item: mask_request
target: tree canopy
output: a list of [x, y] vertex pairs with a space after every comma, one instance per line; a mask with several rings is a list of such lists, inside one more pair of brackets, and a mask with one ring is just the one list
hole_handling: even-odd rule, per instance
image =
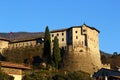
[[54, 38], [53, 49], [53, 60], [55, 64], [55, 66], [58, 70], [58, 64], [61, 60], [60, 50], [59, 46], [58, 39], [57, 37]]
[[51, 61], [51, 41], [50, 34], [48, 26], [47, 25], [45, 32], [44, 45], [44, 46], [43, 59], [48, 63], [52, 62]]

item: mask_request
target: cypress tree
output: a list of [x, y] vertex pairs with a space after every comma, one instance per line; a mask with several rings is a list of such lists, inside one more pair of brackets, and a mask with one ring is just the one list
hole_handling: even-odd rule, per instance
[[48, 26], [47, 25], [45, 32], [44, 45], [44, 49], [43, 58], [45, 62], [50, 63], [51, 61], [51, 41], [50, 34]]
[[58, 69], [58, 65], [61, 60], [60, 50], [59, 46], [58, 39], [57, 37], [54, 38], [53, 49], [53, 60], [55, 64], [55, 68]]

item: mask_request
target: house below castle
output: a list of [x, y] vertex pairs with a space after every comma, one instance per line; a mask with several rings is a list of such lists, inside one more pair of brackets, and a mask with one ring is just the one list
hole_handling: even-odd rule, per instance
[[27, 67], [21, 64], [17, 64], [9, 62], [0, 61], [1, 65], [1, 70], [7, 74], [13, 76], [14, 78], [14, 80], [22, 80], [23, 74], [25, 69], [26, 70], [30, 70], [30, 67]]
[[94, 73], [93, 78], [95, 78], [95, 80], [120, 80], [120, 71], [119, 70], [120, 68], [118, 68], [114, 70], [103, 68], [101, 68], [101, 69]]

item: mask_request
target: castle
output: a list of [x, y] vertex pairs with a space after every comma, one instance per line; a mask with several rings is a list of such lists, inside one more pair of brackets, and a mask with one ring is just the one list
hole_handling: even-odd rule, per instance
[[0, 38], [0, 53], [3, 53], [4, 49], [9, 48], [15, 48], [24, 47], [22, 48], [29, 46], [34, 46], [42, 44], [44, 39], [42, 38], [44, 37], [41, 37], [37, 38], [33, 38], [20, 40], [14, 40], [12, 41], [4, 38]]
[[63, 61], [64, 65], [63, 63], [63, 69], [69, 71], [77, 71], [81, 70], [92, 74], [95, 70], [96, 71], [102, 67], [101, 60], [100, 60], [99, 43], [99, 38], [98, 38], [100, 31], [96, 29], [85, 24], [81, 25], [83, 26], [75, 26], [65, 29], [51, 31], [51, 42], [53, 42], [55, 36], [57, 36], [57, 37], [59, 41], [59, 47], [64, 49], [66, 52], [63, 57], [64, 57]]
[[[102, 67], [104, 66], [101, 64], [99, 48], [99, 38], [98, 38], [100, 31], [93, 27], [91, 27], [85, 24], [84, 24], [80, 26], [74, 26], [69, 28], [57, 30], [50, 31], [51, 41], [52, 46], [53, 44], [53, 40], [56, 35], [59, 40], [59, 47], [65, 51], [64, 53], [63, 60], [63, 70], [70, 71], [77, 71], [81, 70], [91, 74], [93, 73]], [[34, 39], [19, 41], [10, 42], [9, 40], [4, 39], [0, 39], [0, 52], [1, 50], [1, 53], [4, 48], [13, 47], [27, 46], [36, 45], [42, 41], [43, 41], [43, 38], [38, 38], [40, 39]]]

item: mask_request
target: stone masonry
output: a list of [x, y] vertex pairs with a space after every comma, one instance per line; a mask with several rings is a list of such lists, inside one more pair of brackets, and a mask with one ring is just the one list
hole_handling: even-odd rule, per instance
[[52, 43], [56, 35], [59, 40], [59, 47], [65, 50], [66, 53], [64, 53], [63, 64], [64, 62], [63, 66], [63, 70], [72, 71], [81, 71], [79, 70], [92, 74], [96, 71], [102, 67], [101, 61], [100, 59], [99, 44], [99, 40], [98, 35], [99, 37], [99, 31], [93, 27], [91, 27], [85, 24], [81, 25], [83, 26], [75, 26], [65, 29], [63, 29], [51, 31], [51, 41]]

